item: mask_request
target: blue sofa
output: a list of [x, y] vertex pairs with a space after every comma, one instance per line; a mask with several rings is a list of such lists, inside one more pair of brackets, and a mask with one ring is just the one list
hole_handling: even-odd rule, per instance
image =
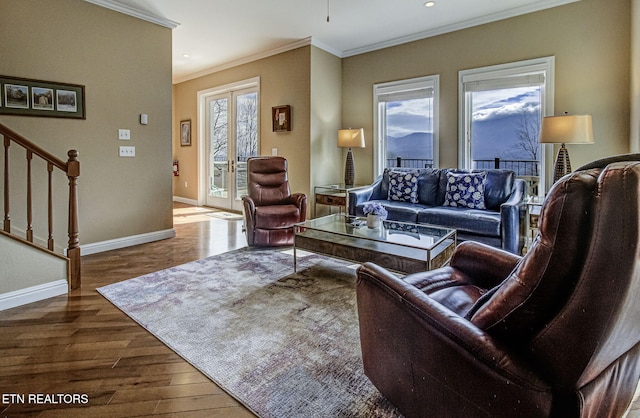
[[[388, 212], [388, 219], [403, 222], [435, 225], [456, 229], [458, 241], [470, 240], [482, 242], [521, 255], [525, 237], [526, 185], [524, 180], [516, 178], [515, 173], [510, 170], [493, 169], [468, 171], [455, 169], [440, 169], [388, 168], [372, 185], [349, 192], [348, 209], [349, 214], [355, 216], [363, 216], [363, 206], [370, 201], [380, 203]], [[484, 208], [444, 206], [445, 202], [451, 205], [451, 194], [444, 196], [449, 192], [447, 184], [465, 173], [481, 173], [484, 172], [483, 193]], [[395, 179], [402, 173], [412, 173], [417, 184], [416, 202], [391, 200], [389, 190], [395, 191]]]

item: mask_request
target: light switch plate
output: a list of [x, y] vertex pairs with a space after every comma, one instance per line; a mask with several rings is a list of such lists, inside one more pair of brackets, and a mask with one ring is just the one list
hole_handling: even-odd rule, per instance
[[122, 157], [135, 157], [135, 146], [120, 146], [119, 149], [119, 156]]
[[118, 136], [120, 140], [129, 140], [131, 139], [130, 134], [130, 130], [128, 129], [119, 129], [118, 132]]

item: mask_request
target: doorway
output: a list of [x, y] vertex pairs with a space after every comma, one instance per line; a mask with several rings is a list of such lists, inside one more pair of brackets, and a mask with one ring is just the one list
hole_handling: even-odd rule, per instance
[[204, 147], [200, 147], [202, 167], [201, 173], [202, 197], [201, 202], [205, 205], [240, 211], [242, 207], [241, 197], [246, 194], [246, 162], [248, 158], [259, 155], [259, 98], [257, 81], [249, 81], [199, 93], [202, 119], [201, 125]]

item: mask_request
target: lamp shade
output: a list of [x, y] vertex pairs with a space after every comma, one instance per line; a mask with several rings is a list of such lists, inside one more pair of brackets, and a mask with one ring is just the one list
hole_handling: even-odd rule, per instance
[[575, 143], [594, 143], [592, 127], [592, 119], [591, 115], [570, 115], [568, 116], [556, 116], [544, 117], [542, 123], [539, 138], [540, 143], [562, 143], [566, 144]]
[[338, 147], [347, 148], [365, 148], [365, 141], [363, 128], [359, 129], [340, 129], [338, 132]]

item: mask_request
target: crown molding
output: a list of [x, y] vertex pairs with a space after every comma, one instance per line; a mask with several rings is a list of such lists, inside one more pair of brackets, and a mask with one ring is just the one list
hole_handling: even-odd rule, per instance
[[136, 8], [123, 4], [113, 0], [84, 0], [87, 2], [134, 17], [171, 29], [175, 29], [180, 23], [170, 20]]
[[339, 57], [342, 58], [338, 52], [333, 51], [328, 47], [315, 41], [310, 36], [266, 51], [251, 55], [216, 66], [207, 68], [203, 70], [180, 77], [173, 78], [173, 84], [177, 84], [211, 74], [266, 58], [306, 46], [311, 45], [315, 46]]
[[407, 43], [440, 35], [489, 23], [543, 10], [576, 2], [582, 0], [544, 0], [537, 3], [514, 8], [500, 12], [475, 18], [449, 25], [442, 26], [434, 29], [396, 38], [373, 44], [367, 45], [362, 47], [345, 50], [339, 56], [343, 58], [357, 55]]

